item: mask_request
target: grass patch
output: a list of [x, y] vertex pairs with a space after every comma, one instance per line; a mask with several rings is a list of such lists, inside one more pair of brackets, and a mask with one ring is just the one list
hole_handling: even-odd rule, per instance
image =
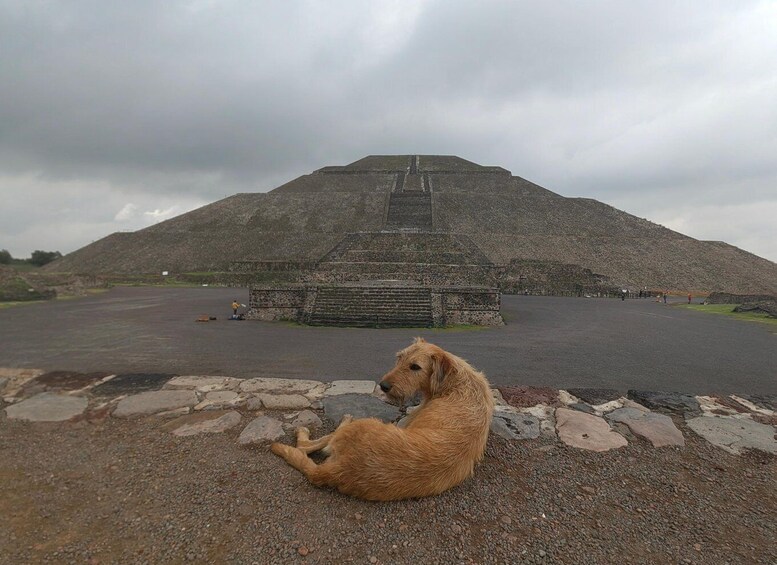
[[5, 309], [20, 306], [32, 304], [37, 304], [43, 302], [48, 302], [45, 300], [31, 300], [29, 301], [16, 301], [0, 302], [0, 309]]
[[734, 308], [739, 305], [733, 304], [710, 304], [706, 305], [700, 304], [683, 304], [674, 306], [676, 307], [712, 314], [723, 315], [736, 319], [749, 322], [756, 322], [769, 325], [777, 329], [777, 319], [769, 317], [767, 314], [748, 312], [733, 312]]
[[14, 269], [19, 272], [34, 272], [40, 270], [40, 267], [25, 261], [19, 261], [15, 260], [8, 265]]

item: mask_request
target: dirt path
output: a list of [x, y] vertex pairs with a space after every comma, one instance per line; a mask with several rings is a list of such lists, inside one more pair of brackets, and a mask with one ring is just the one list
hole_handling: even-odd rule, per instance
[[604, 453], [583, 452], [549, 440], [509, 442], [492, 435], [485, 460], [472, 480], [436, 498], [385, 504], [369, 503], [311, 487], [304, 478], [262, 447], [238, 447], [237, 432], [180, 438], [160, 430], [158, 418], [128, 421], [109, 418], [96, 423], [35, 424], [7, 421], [0, 415], [0, 554], [3, 563], [459, 563], [777, 563], [777, 458], [756, 452], [735, 456], [709, 445], [677, 420], [687, 440], [686, 448], [654, 448], [635, 440], [628, 447]]

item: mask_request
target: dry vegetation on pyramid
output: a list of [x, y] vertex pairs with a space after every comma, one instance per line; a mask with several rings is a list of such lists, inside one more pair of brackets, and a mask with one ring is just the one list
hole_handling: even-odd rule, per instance
[[[228, 271], [235, 261], [287, 261], [315, 264], [341, 252], [349, 253], [349, 263], [392, 263], [389, 249], [370, 247], [344, 249], [363, 233], [373, 246], [382, 232], [417, 234], [415, 240], [434, 240], [435, 251], [415, 249], [417, 264], [484, 265], [507, 265], [551, 278], [562, 272], [596, 274], [616, 287], [777, 294], [777, 264], [725, 243], [696, 240], [592, 199], [563, 197], [498, 167], [485, 167], [454, 156], [399, 155], [395, 156], [369, 156], [345, 166], [326, 167], [300, 177], [269, 192], [238, 194], [134, 233], [114, 233], [47, 266], [46, 271], [103, 274], [171, 273]], [[439, 249], [444, 233], [451, 245]]]

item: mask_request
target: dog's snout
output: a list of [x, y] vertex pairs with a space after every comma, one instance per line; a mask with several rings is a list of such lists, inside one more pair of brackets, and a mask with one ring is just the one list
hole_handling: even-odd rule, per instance
[[392, 387], [391, 383], [389, 383], [386, 381], [382, 381], [378, 384], [383, 392], [388, 392]]

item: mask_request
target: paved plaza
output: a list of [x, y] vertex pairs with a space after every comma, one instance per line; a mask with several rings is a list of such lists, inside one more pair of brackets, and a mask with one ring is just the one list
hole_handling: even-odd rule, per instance
[[[534, 385], [560, 388], [579, 387], [678, 391], [694, 394], [724, 393], [777, 394], [777, 338], [770, 326], [687, 310], [646, 300], [626, 300], [517, 296], [503, 296], [504, 327], [484, 329], [368, 329], [306, 327], [293, 324], [227, 320], [233, 298], [247, 304], [246, 289], [118, 287], [100, 295], [65, 301], [56, 301], [0, 310], [0, 367], [25, 367], [45, 370], [98, 371], [122, 373], [208, 374], [243, 378], [270, 377], [314, 379], [328, 382], [341, 379], [376, 380], [393, 365], [393, 355], [418, 334], [462, 357], [485, 372], [493, 385]], [[217, 320], [204, 323], [194, 322], [199, 315], [215, 316]]]

